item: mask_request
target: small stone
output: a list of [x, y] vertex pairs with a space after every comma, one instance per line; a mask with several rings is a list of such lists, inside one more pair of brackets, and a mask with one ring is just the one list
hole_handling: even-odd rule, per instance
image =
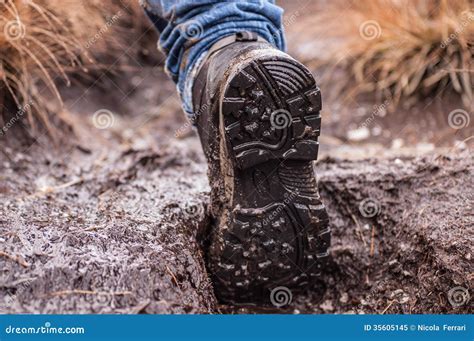
[[402, 148], [404, 144], [404, 140], [399, 138], [397, 138], [393, 140], [391, 144], [391, 149], [398, 149]]
[[244, 109], [247, 114], [252, 115], [258, 114], [259, 111], [257, 107], [251, 107], [249, 106]]
[[393, 299], [395, 299], [401, 304], [407, 303], [410, 299], [410, 297], [402, 290], [404, 289], [398, 289], [394, 291], [393, 291], [390, 297]]
[[250, 124], [244, 127], [246, 131], [251, 132], [253, 132], [257, 130], [258, 128], [258, 123], [255, 122]]
[[404, 294], [399, 300], [400, 305], [401, 304], [404, 304], [409, 302], [410, 298], [408, 295]]
[[458, 150], [463, 150], [467, 149], [467, 145], [464, 141], [460, 141], [456, 140], [453, 144], [455, 148], [460, 149]]
[[427, 153], [433, 151], [435, 148], [434, 144], [430, 143], [418, 143], [416, 146], [416, 148], [417, 152], [422, 153]]
[[334, 309], [333, 305], [332, 300], [328, 299], [329, 300], [324, 301], [320, 306], [321, 309], [325, 311], [333, 311]]
[[370, 132], [368, 128], [364, 126], [357, 129], [350, 130], [347, 132], [347, 136], [348, 140], [356, 142], [362, 141], [366, 139], [370, 136]]
[[380, 136], [382, 132], [382, 128], [381, 127], [377, 125], [378, 126], [373, 127], [371, 131], [372, 135], [375, 136]]
[[252, 90], [251, 93], [251, 97], [254, 99], [256, 99], [263, 96], [264, 94], [262, 90]]
[[344, 291], [341, 295], [341, 297], [339, 299], [340, 302], [344, 304], [346, 304], [348, 302], [349, 298], [347, 293], [345, 292]]
[[404, 252], [405, 251], [409, 250], [410, 249], [410, 245], [406, 243], [402, 242], [401, 244], [400, 242], [400, 250]]
[[137, 225], [136, 228], [137, 230], [142, 231], [147, 231], [148, 229], [149, 228], [145, 225]]

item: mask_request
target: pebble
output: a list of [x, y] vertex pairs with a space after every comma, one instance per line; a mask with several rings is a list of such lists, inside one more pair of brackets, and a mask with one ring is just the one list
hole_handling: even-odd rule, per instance
[[344, 291], [341, 295], [340, 299], [339, 300], [340, 302], [344, 304], [348, 302], [349, 298], [347, 293], [345, 292]]
[[397, 138], [393, 140], [391, 144], [391, 149], [398, 149], [402, 148], [404, 144], [404, 140], [399, 138]]
[[403, 304], [409, 302], [410, 298], [403, 290], [404, 289], [398, 289], [394, 291], [393, 291], [391, 295], [392, 300], [393, 299], [395, 299], [401, 304]]
[[418, 143], [416, 146], [416, 148], [417, 152], [421, 153], [425, 153], [433, 151], [435, 148], [434, 144], [430, 143]]
[[380, 136], [382, 132], [382, 128], [379, 126], [375, 126], [374, 129], [373, 127], [371, 132], [373, 136]]
[[321, 309], [325, 311], [333, 311], [334, 309], [333, 305], [332, 300], [328, 299], [329, 300], [324, 301], [320, 306]]
[[366, 127], [361, 127], [357, 129], [350, 130], [347, 132], [347, 136], [348, 140], [356, 142], [365, 140], [366, 139], [370, 136], [370, 132], [368, 128]]
[[456, 140], [453, 144], [455, 148], [462, 150], [468, 149], [467, 148], [467, 144], [463, 141]]
[[400, 159], [398, 158], [394, 160], [394, 163], [398, 165], [402, 165], [403, 163], [404, 162]]

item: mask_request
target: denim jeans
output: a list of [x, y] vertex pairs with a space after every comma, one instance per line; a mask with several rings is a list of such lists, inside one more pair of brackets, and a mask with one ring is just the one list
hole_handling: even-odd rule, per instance
[[141, 0], [146, 12], [160, 33], [158, 45], [160, 50], [166, 55], [165, 70], [177, 85], [178, 91], [181, 97], [184, 111], [191, 116], [193, 115], [192, 104], [192, 91], [193, 81], [197, 70], [206, 53], [214, 43], [225, 37], [241, 31], [250, 31], [259, 35], [280, 50], [285, 50], [285, 44], [282, 20], [283, 10], [274, 4], [274, 0], [229, 0], [225, 1], [209, 0]]

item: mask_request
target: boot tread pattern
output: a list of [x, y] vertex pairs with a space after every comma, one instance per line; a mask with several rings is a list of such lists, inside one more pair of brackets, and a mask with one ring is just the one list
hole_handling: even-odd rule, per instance
[[280, 286], [286, 286], [291, 289], [304, 288], [319, 275], [328, 255], [330, 236], [327, 214], [319, 196], [312, 163], [317, 158], [321, 119], [321, 95], [310, 72], [304, 66], [289, 58], [274, 57], [252, 61], [229, 81], [220, 106], [227, 149], [234, 167], [235, 187], [233, 209], [228, 220], [228, 225], [218, 234], [213, 253], [218, 256], [212, 264], [218, 296], [223, 300], [235, 303], [242, 302], [268, 301], [271, 289]]

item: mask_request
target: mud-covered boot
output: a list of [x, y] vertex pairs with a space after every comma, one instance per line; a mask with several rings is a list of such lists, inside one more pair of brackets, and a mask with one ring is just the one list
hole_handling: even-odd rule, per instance
[[[281, 302], [282, 296], [308, 285], [319, 275], [327, 257], [330, 238], [327, 214], [319, 196], [312, 162], [317, 159], [321, 119], [321, 94], [310, 72], [299, 62], [248, 32], [242, 32], [222, 40], [213, 46], [199, 72], [193, 88], [193, 102], [199, 134], [209, 165], [212, 209], [215, 225], [211, 234], [208, 255], [208, 264], [218, 298], [231, 303]], [[275, 293], [275, 288], [281, 289], [287, 293]]]

